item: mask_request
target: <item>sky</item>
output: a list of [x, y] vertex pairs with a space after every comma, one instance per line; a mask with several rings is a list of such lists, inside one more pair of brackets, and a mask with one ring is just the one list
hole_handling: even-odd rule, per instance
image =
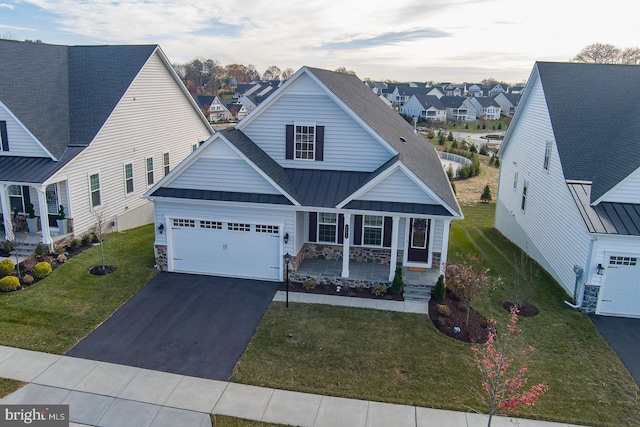
[[255, 65], [259, 73], [272, 65], [296, 70], [304, 65], [333, 70], [339, 66], [354, 70], [361, 79], [406, 81], [475, 82], [488, 78], [514, 83], [524, 82], [528, 77], [535, 61], [568, 61], [587, 45], [598, 42], [612, 44], [619, 48], [636, 47], [640, 44], [640, 22], [637, 18], [640, 5], [637, 0], [419, 0], [304, 0], [245, 0], [241, 1], [157, 0], [0, 0], [0, 35], [18, 40], [39, 39], [46, 43], [72, 45], [105, 44], [158, 44], [172, 63], [183, 63], [195, 58], [214, 59], [225, 65], [234, 63]]

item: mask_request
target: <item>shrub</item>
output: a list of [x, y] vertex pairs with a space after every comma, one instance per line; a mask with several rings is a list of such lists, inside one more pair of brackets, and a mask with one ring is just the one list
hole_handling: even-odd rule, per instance
[[59, 254], [56, 259], [57, 262], [60, 263], [65, 263], [67, 260], [67, 256], [63, 254]]
[[491, 201], [492, 200], [492, 196], [489, 184], [486, 184], [484, 188], [483, 193], [482, 193], [480, 198], [482, 202], [487, 203]]
[[34, 276], [39, 279], [42, 279], [46, 277], [50, 274], [51, 274], [52, 270], [51, 264], [48, 262], [44, 261], [36, 264], [34, 268]]
[[303, 282], [303, 287], [307, 290], [312, 290], [316, 288], [317, 284], [317, 283], [314, 279], [310, 279]]
[[34, 280], [34, 277], [30, 275], [24, 275], [22, 278], [22, 280], [23, 284], [28, 285], [29, 285], [33, 284]]
[[15, 267], [14, 263], [9, 259], [5, 259], [5, 260], [0, 261], [0, 277], [3, 277], [7, 275], [13, 271]]
[[501, 167], [500, 166], [500, 160], [497, 156], [495, 159], [494, 165], [493, 166], [497, 168]]
[[445, 295], [446, 291], [446, 287], [444, 281], [444, 275], [440, 275], [433, 290], [433, 295], [436, 301], [440, 301], [444, 300]]
[[20, 288], [20, 283], [19, 279], [15, 276], [7, 276], [0, 279], [0, 290], [7, 292], [14, 291]]
[[479, 153], [479, 154], [484, 155], [488, 155], [488, 151], [485, 145], [481, 145], [481, 147]]
[[35, 249], [34, 252], [37, 257], [41, 257], [46, 254], [46, 250], [44, 246], [42, 244], [38, 244]]
[[76, 249], [79, 245], [79, 244], [78, 240], [74, 239], [70, 241], [67, 246], [68, 249]]
[[434, 133], [433, 129], [429, 129], [426, 134], [427, 138], [432, 139], [435, 137], [435, 131]]
[[384, 295], [387, 291], [387, 286], [384, 286], [386, 285], [380, 283], [376, 283], [371, 289], [371, 293], [376, 296], [380, 296]]
[[391, 289], [393, 293], [398, 295], [402, 293], [404, 288], [404, 284], [402, 274], [402, 266], [397, 266], [395, 272], [394, 278], [392, 284]]
[[5, 241], [3, 244], [3, 249], [5, 252], [9, 252], [13, 251], [13, 246], [10, 241]]
[[91, 235], [91, 233], [85, 233], [81, 238], [81, 243], [84, 247], [85, 246], [92, 242], [93, 238]]
[[438, 304], [437, 307], [438, 313], [441, 315], [448, 317], [452, 314], [451, 313], [450, 309], [447, 305], [443, 304]]
[[454, 141], [454, 137], [452, 133], [453, 132], [449, 132], [448, 137], [447, 135], [447, 140], [451, 142], [452, 141]]

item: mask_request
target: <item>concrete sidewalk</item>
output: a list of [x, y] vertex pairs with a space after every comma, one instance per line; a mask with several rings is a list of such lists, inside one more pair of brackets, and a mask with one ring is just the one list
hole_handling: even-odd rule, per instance
[[[72, 425], [128, 427], [211, 426], [209, 413], [280, 424], [317, 427], [383, 427], [485, 427], [488, 416], [475, 414], [316, 395], [191, 377], [102, 362], [0, 346], [0, 377], [30, 383], [1, 400], [1, 404], [69, 404]], [[548, 427], [569, 427], [565, 424], [499, 417], [494, 419], [493, 426]]]

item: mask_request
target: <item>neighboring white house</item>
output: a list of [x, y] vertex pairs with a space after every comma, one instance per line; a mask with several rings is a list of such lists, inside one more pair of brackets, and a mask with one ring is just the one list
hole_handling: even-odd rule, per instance
[[226, 105], [218, 96], [206, 95], [197, 95], [194, 97], [196, 101], [201, 110], [206, 109], [208, 110], [209, 114], [207, 118], [210, 122], [214, 122], [224, 120], [231, 120], [234, 116], [229, 110]]
[[404, 114], [412, 117], [421, 118], [434, 122], [445, 122], [447, 115], [447, 109], [436, 96], [430, 95], [414, 94], [399, 110]]
[[[640, 101], [629, 93], [640, 93], [640, 66], [538, 62], [534, 66], [523, 97], [498, 153], [502, 160], [495, 222], [496, 228], [543, 266], [584, 311], [599, 314], [640, 317], [640, 149]], [[576, 99], [581, 99], [580, 107], [576, 109]]]
[[469, 97], [470, 101], [472, 102], [476, 109], [476, 118], [483, 118], [487, 120], [496, 120], [500, 119], [501, 115], [501, 106], [497, 103], [493, 97]]
[[522, 96], [523, 95], [512, 93], [500, 93], [494, 98], [496, 103], [501, 107], [501, 113], [508, 117], [512, 117], [516, 110]]
[[234, 128], [218, 132], [146, 194], [155, 204], [157, 265], [163, 270], [282, 281], [284, 272], [283, 256], [290, 253], [294, 271], [312, 259], [339, 260], [338, 278], [351, 278], [350, 261], [370, 262], [386, 266], [384, 278], [392, 280], [397, 264], [416, 267], [437, 278], [447, 257], [450, 221], [462, 218], [462, 213], [434, 148], [413, 132], [412, 127], [379, 99], [377, 95], [354, 75], [303, 67]]
[[[112, 230], [123, 230], [153, 221], [153, 206], [141, 196], [188, 155], [199, 142], [209, 138], [213, 131], [158, 45], [118, 46], [65, 46], [0, 40], [0, 130], [2, 144], [0, 150], [0, 203], [3, 225], [0, 229], [0, 240], [11, 239], [15, 231], [11, 219], [14, 211], [21, 222], [31, 203], [39, 219], [38, 229], [43, 245], [52, 246], [58, 235], [72, 234], [78, 237], [95, 226], [95, 212], [102, 212], [103, 220], [113, 226]], [[66, 230], [57, 229], [59, 205], [64, 206], [68, 224]]]
[[472, 121], [476, 120], [476, 108], [469, 97], [453, 96], [445, 96], [440, 98], [440, 102], [444, 105], [447, 111], [446, 113], [447, 119], [457, 121]]

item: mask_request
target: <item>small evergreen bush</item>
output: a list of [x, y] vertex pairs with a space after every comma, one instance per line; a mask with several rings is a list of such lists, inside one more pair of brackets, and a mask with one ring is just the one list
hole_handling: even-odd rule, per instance
[[433, 295], [436, 301], [443, 301], [445, 296], [446, 291], [446, 287], [444, 281], [444, 275], [440, 275], [433, 290]]
[[404, 284], [402, 274], [402, 266], [397, 266], [395, 272], [394, 278], [393, 280], [391, 289], [393, 293], [398, 295], [402, 293], [404, 288]]
[[33, 284], [34, 280], [34, 277], [30, 275], [25, 275], [22, 277], [22, 281], [25, 285], [29, 285]]
[[38, 244], [35, 249], [34, 252], [36, 256], [37, 257], [41, 257], [46, 254], [46, 250], [44, 246], [42, 244]]
[[492, 200], [491, 189], [490, 191], [490, 187], [487, 183], [484, 188], [483, 193], [482, 193], [480, 198], [482, 202], [487, 203], [491, 201]]
[[15, 266], [13, 262], [9, 259], [5, 259], [5, 260], [0, 261], [0, 277], [2, 277], [6, 276], [14, 270]]
[[0, 279], [0, 290], [7, 292], [14, 291], [20, 288], [20, 283], [19, 279], [15, 276], [7, 276]]
[[52, 270], [51, 264], [48, 262], [44, 261], [36, 264], [34, 268], [34, 274], [35, 278], [42, 279], [46, 277], [50, 274], [51, 274]]

